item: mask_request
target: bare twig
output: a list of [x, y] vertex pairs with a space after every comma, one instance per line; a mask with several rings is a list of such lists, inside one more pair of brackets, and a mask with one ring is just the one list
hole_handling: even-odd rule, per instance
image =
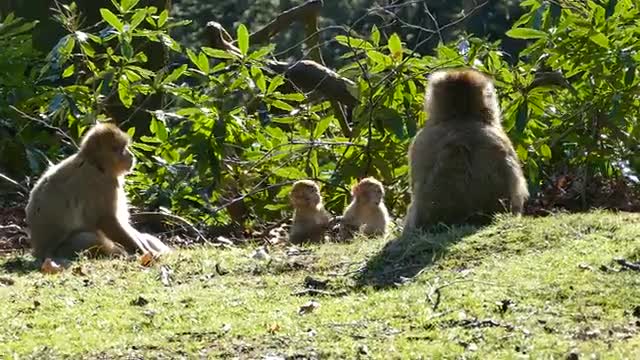
[[206, 237], [193, 225], [187, 220], [177, 215], [161, 212], [139, 212], [131, 215], [132, 218], [136, 219], [136, 222], [143, 222], [160, 219], [160, 221], [167, 219], [178, 223], [187, 228], [191, 231], [196, 234], [199, 239], [205, 242], [207, 241]]
[[616, 262], [624, 268], [635, 271], [640, 271], [640, 263], [633, 263], [623, 258], [615, 258], [614, 261]]
[[9, 183], [20, 189], [23, 193], [24, 194], [28, 194], [30, 190], [23, 185], [5, 175], [1, 173], [0, 174], [0, 179], [4, 180]]
[[250, 35], [250, 44], [258, 44], [267, 41], [297, 20], [305, 20], [311, 18], [317, 18], [323, 5], [322, 0], [311, 0], [283, 12], [268, 24], [254, 33]]
[[[432, 286], [427, 294], [427, 297], [432, 306], [433, 311], [436, 311], [441, 301], [441, 290], [452, 285], [468, 282], [478, 283], [488, 285], [494, 286], [497, 284], [486, 282], [478, 281], [471, 279], [460, 279], [449, 282], [445, 283], [439, 286]], [[435, 294], [435, 299], [433, 298]]]
[[57, 133], [71, 144], [77, 149], [78, 147], [77, 143], [67, 134], [60, 128], [52, 125], [42, 119], [37, 118], [29, 115], [23, 112], [11, 104], [9, 107], [10, 108], [15, 111], [21, 116], [26, 119], [36, 122], [41, 125], [48, 129], [55, 131]]
[[335, 297], [347, 295], [349, 293], [345, 290], [337, 291], [336, 292], [317, 289], [312, 288], [308, 288], [298, 291], [294, 292], [290, 295], [295, 296], [320, 295], [327, 296], [331, 296]]

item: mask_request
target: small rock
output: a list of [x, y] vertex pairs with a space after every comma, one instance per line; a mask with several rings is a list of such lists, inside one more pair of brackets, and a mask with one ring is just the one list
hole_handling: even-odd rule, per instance
[[150, 302], [141, 296], [139, 296], [139, 297], [131, 301], [130, 304], [136, 306], [144, 306], [148, 304]]
[[320, 305], [317, 301], [311, 300], [300, 307], [298, 313], [300, 315], [302, 315], [310, 313], [319, 307]]
[[221, 329], [221, 330], [223, 333], [227, 333], [231, 331], [232, 327], [230, 324], [224, 324]]
[[252, 258], [261, 261], [265, 261], [270, 260], [270, 256], [267, 251], [265, 247], [264, 246], [255, 250], [251, 255]]

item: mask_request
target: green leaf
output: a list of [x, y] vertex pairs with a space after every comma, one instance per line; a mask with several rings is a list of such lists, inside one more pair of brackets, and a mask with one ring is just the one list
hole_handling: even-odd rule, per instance
[[278, 99], [292, 101], [300, 102], [305, 100], [306, 99], [304, 94], [300, 93], [296, 93], [284, 94], [275, 93], [271, 95], [273, 96], [273, 97]]
[[158, 27], [162, 27], [166, 22], [168, 18], [169, 14], [167, 10], [165, 8], [160, 14], [158, 20]]
[[339, 35], [334, 38], [338, 43], [344, 46], [349, 48], [360, 49], [366, 49], [368, 50], [373, 49], [373, 46], [365, 40], [357, 38], [347, 36], [343, 35]]
[[119, 98], [123, 105], [127, 108], [131, 107], [132, 103], [133, 103], [134, 95], [130, 92], [129, 83], [124, 76], [123, 76], [119, 82], [118, 83], [118, 92]]
[[158, 139], [164, 142], [168, 139], [168, 133], [166, 128], [164, 122], [158, 120], [154, 118], [151, 122], [150, 127], [151, 132], [156, 135]]
[[609, 49], [609, 41], [607, 37], [603, 34], [601, 33], [597, 33], [591, 36], [588, 38], [596, 44], [606, 49]]
[[271, 101], [270, 104], [275, 107], [286, 111], [291, 111], [295, 109], [290, 105], [280, 100], [275, 99]]
[[324, 118], [319, 122], [318, 122], [313, 132], [313, 138], [317, 139], [321, 137], [325, 133], [326, 129], [330, 126], [331, 122], [335, 119], [333, 116], [328, 116]]
[[279, 168], [273, 171], [273, 174], [286, 179], [292, 179], [296, 180], [306, 178], [306, 174], [302, 171], [297, 168], [293, 167], [288, 167], [284, 168]]
[[407, 139], [407, 133], [405, 130], [405, 125], [401, 115], [399, 114], [397, 110], [389, 108], [385, 108], [381, 109], [376, 109], [374, 113], [375, 119], [383, 123], [384, 128], [389, 130], [399, 139]]
[[246, 55], [248, 51], [249, 45], [249, 34], [247, 29], [245, 25], [244, 24], [240, 24], [237, 30], [237, 35], [238, 47], [243, 55]]
[[542, 144], [540, 148], [540, 151], [544, 158], [551, 159], [552, 155], [552, 154], [551, 150], [548, 145], [544, 144]]
[[210, 73], [209, 72], [209, 60], [206, 55], [202, 52], [200, 52], [198, 56], [198, 61], [196, 65], [197, 65], [200, 70], [206, 74]]
[[194, 65], [198, 66], [198, 57], [191, 49], [187, 49], [187, 55], [191, 61]]
[[374, 46], [379, 46], [380, 38], [380, 32], [376, 25], [375, 24], [372, 26], [371, 35], [371, 40]]
[[146, 18], [146, 10], [144, 9], [140, 9], [136, 11], [136, 13], [132, 16], [131, 23], [131, 30], [133, 30], [139, 26], [142, 21]]
[[268, 94], [270, 94], [274, 92], [279, 86], [285, 83], [284, 76], [282, 75], [278, 75], [271, 79], [271, 80], [268, 88], [266, 92]]
[[132, 58], [134, 54], [134, 50], [130, 42], [121, 42], [120, 44], [121, 48], [121, 52], [123, 56], [127, 59], [131, 59]]
[[223, 59], [233, 59], [234, 57], [232, 54], [224, 50], [211, 48], [209, 47], [204, 47], [203, 46], [202, 51], [210, 57], [214, 58]]
[[506, 35], [512, 38], [521, 39], [539, 39], [546, 38], [547, 34], [546, 32], [530, 28], [515, 28], [517, 29], [512, 29], [506, 32]]
[[256, 85], [260, 90], [263, 94], [266, 90], [266, 80], [260, 68], [256, 66], [252, 66], [251, 69], [251, 74], [254, 81]]
[[115, 14], [114, 14], [109, 10], [105, 8], [101, 8], [100, 11], [101, 14], [103, 19], [109, 24], [113, 27], [120, 32], [124, 31], [123, 30], [123, 25], [120, 21]]
[[392, 57], [393, 58], [399, 61], [401, 61], [403, 56], [402, 51], [402, 44], [399, 36], [395, 33], [394, 32], [389, 39], [388, 44], [388, 48]]
[[516, 148], [516, 151], [519, 158], [523, 162], [527, 160], [528, 156], [528, 151], [520, 144], [518, 144]]
[[62, 78], [66, 78], [70, 76], [74, 73], [75, 66], [76, 65], [72, 64], [69, 66], [63, 71]]
[[168, 76], [163, 79], [162, 84], [166, 84], [172, 82], [176, 80], [182, 76], [187, 69], [189, 67], [185, 64], [173, 70]]
[[374, 50], [372, 50], [366, 52], [367, 57], [375, 63], [373, 64], [389, 65], [392, 63], [392, 59], [390, 57], [379, 52]]
[[543, 3], [536, 11], [533, 17], [532, 23], [532, 27], [535, 29], [540, 29], [541, 26], [544, 13], [547, 7], [547, 3]]
[[139, 0], [123, 0], [122, 3], [122, 11], [125, 12], [133, 8], [138, 4]]

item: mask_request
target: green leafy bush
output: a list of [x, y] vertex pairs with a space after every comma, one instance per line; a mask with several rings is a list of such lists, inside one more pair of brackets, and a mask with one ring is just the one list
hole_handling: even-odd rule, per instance
[[[494, 76], [502, 103], [504, 124], [524, 165], [531, 187], [534, 192], [545, 179], [563, 167], [589, 169], [608, 178], [637, 168], [636, 148], [638, 107], [637, 47], [638, 11], [630, 1], [610, 1], [606, 7], [595, 3], [526, 1], [521, 4], [528, 10], [506, 35], [531, 41], [513, 66], [498, 44], [467, 35], [453, 43], [440, 45], [431, 56], [416, 54], [396, 33], [386, 34], [374, 26], [367, 37], [340, 35], [334, 39], [344, 48], [346, 65], [338, 72], [354, 81], [359, 103], [350, 111], [353, 134], [346, 134], [330, 102], [307, 94], [286, 90], [284, 77], [269, 70], [269, 58], [275, 46], [258, 47], [250, 45], [248, 28], [238, 25], [235, 42], [240, 54], [207, 47], [185, 48], [170, 36], [169, 29], [185, 24], [152, 7], [137, 8], [135, 0], [123, 0], [111, 9], [101, 9], [105, 24], [94, 32], [80, 32], [74, 24], [74, 5], [67, 6], [61, 17], [70, 31], [49, 54], [40, 76], [56, 85], [40, 85], [37, 95], [27, 103], [35, 116], [77, 138], [92, 121], [103, 118], [114, 97], [126, 108], [138, 108], [151, 96], [162, 94], [165, 104], [151, 111], [148, 129], [132, 128], [139, 164], [127, 185], [134, 203], [153, 208], [163, 207], [209, 226], [232, 221], [262, 222], [284, 218], [289, 210], [287, 194], [293, 181], [306, 177], [320, 181], [328, 208], [338, 214], [348, 202], [350, 186], [363, 176], [377, 176], [388, 188], [387, 203], [393, 214], [402, 218], [408, 201], [406, 152], [411, 139], [427, 119], [422, 107], [425, 78], [438, 67], [473, 66]], [[161, 43], [175, 62], [159, 71], [149, 70], [145, 43]], [[48, 140], [38, 143], [50, 155], [62, 155]]]

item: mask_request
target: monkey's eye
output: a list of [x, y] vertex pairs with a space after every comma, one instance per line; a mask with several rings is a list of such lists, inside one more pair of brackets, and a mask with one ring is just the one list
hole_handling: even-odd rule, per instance
[[118, 153], [122, 151], [122, 147], [117, 145], [113, 145], [115, 146], [112, 146], [112, 151]]

